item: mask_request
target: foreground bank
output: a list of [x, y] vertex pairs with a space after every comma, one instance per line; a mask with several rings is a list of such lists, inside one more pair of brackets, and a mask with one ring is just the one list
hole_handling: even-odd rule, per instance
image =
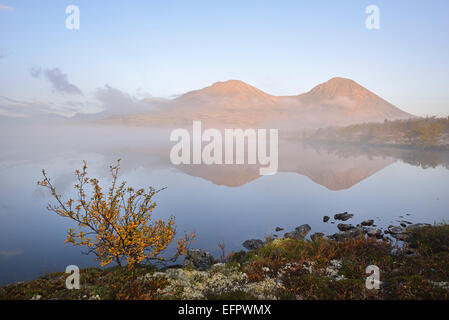
[[[449, 225], [441, 224], [432, 226], [423, 226], [405, 231], [406, 241], [399, 246], [387, 238], [352, 233], [351, 237], [331, 238], [316, 236], [311, 240], [305, 240], [300, 237], [285, 237], [281, 239], [268, 239], [255, 250], [236, 252], [217, 260], [202, 250], [189, 251], [185, 266], [172, 267], [159, 270], [153, 266], [139, 266], [132, 275], [124, 268], [111, 268], [103, 269], [91, 268], [81, 270], [81, 289], [68, 291], [65, 286], [67, 274], [63, 273], [54, 273], [29, 282], [13, 284], [0, 288], [0, 299], [222, 299], [449, 299]], [[368, 266], [375, 266], [379, 271], [378, 290], [365, 272]], [[370, 275], [374, 280], [376, 275]]]

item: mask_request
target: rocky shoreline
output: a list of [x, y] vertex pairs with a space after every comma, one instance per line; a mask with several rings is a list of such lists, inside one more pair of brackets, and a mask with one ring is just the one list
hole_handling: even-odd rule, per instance
[[[391, 225], [385, 228], [378, 228], [371, 218], [354, 225], [347, 222], [355, 216], [346, 212], [333, 215], [334, 222], [329, 216], [323, 217], [323, 223], [334, 223], [339, 231], [333, 234], [311, 233], [312, 228], [306, 223], [284, 233], [283, 237], [268, 237], [264, 240], [251, 238], [242, 244], [248, 251], [233, 252], [219, 259], [200, 249], [191, 249], [187, 252], [183, 265], [171, 266], [161, 269], [148, 265], [141, 265], [131, 274], [124, 268], [111, 267], [106, 269], [90, 268], [81, 270], [81, 290], [66, 290], [65, 285], [66, 273], [54, 273], [33, 281], [0, 287], [0, 299], [226, 299], [239, 300], [264, 299], [449, 299], [449, 224], [432, 225], [400, 221], [398, 226]], [[372, 289], [367, 286], [366, 267], [375, 265], [380, 271], [379, 289]], [[280, 227], [275, 227], [277, 233], [285, 230]]]
[[[366, 235], [368, 238], [372, 238], [389, 241], [393, 238], [401, 242], [406, 243], [411, 232], [431, 225], [427, 223], [415, 223], [405, 220], [398, 220], [399, 226], [390, 225], [386, 228], [378, 228], [375, 224], [374, 218], [362, 221], [356, 225], [345, 223], [338, 223], [337, 228], [339, 232], [328, 235], [320, 232], [312, 233], [309, 238], [314, 241], [320, 238], [325, 239], [329, 239], [337, 241], [344, 241]], [[311, 232], [312, 227], [306, 223], [297, 227], [292, 231], [284, 233], [283, 239], [305, 240], [306, 236]], [[249, 250], [255, 250], [263, 247], [267, 243], [259, 239], [249, 239], [242, 243], [243, 247]], [[353, 218], [354, 214], [346, 212], [334, 214], [332, 224], [336, 223], [336, 221], [342, 221], [344, 222]], [[323, 216], [323, 223], [327, 223], [331, 220], [331, 216]], [[408, 254], [414, 254], [414, 248], [408, 245]], [[276, 227], [274, 232], [279, 232], [285, 229], [281, 227]], [[274, 235], [275, 239], [280, 236]], [[398, 217], [404, 219], [403, 215]]]

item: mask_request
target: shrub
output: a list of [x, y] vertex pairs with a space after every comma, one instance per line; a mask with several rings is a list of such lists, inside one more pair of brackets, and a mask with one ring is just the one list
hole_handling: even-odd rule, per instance
[[[54, 205], [48, 204], [48, 209], [63, 217], [68, 218], [76, 222], [80, 230], [87, 230], [76, 233], [74, 229], [69, 229], [66, 241], [76, 246], [84, 246], [88, 248], [88, 253], [94, 253], [103, 267], [114, 261], [120, 268], [125, 259], [129, 269], [134, 269], [135, 265], [147, 260], [168, 261], [160, 256], [174, 238], [176, 233], [174, 216], [165, 221], [161, 219], [153, 220], [152, 213], [156, 206], [153, 196], [164, 189], [156, 190], [152, 188], [135, 190], [131, 187], [127, 187], [125, 181], [118, 183], [118, 175], [120, 168], [120, 159], [115, 166], [110, 166], [110, 172], [112, 176], [112, 184], [105, 195], [97, 179], [88, 177], [87, 164], [84, 160], [82, 169], [74, 171], [78, 182], [74, 187], [77, 191], [77, 200], [70, 198], [65, 202], [57, 192], [46, 172], [42, 170], [44, 178], [38, 185], [48, 188], [58, 204]], [[177, 243], [177, 250], [174, 256], [167, 260], [174, 260], [185, 252], [195, 236], [193, 232], [179, 239]], [[91, 197], [87, 196], [89, 186], [91, 190]]]

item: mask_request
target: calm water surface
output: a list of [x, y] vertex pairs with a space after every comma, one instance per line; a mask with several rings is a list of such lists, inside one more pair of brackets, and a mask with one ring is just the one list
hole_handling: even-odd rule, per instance
[[88, 160], [90, 174], [108, 183], [108, 166], [121, 157], [123, 170], [120, 177], [135, 187], [169, 187], [157, 195], [156, 217], [176, 216], [177, 232], [195, 231], [198, 236], [192, 247], [208, 250], [216, 256], [220, 256], [219, 243], [225, 243], [227, 252], [244, 249], [240, 243], [249, 238], [262, 238], [273, 233], [277, 225], [288, 231], [304, 223], [310, 224], [313, 232], [337, 232], [336, 225], [322, 222], [323, 216], [345, 211], [354, 212], [353, 225], [367, 218], [375, 219], [378, 226], [396, 225], [400, 215], [409, 221], [431, 223], [449, 220], [449, 156], [441, 152], [414, 152], [407, 150], [312, 146], [293, 140], [280, 142], [279, 174], [259, 177], [257, 168], [249, 166], [199, 166], [173, 167], [169, 161], [170, 145], [167, 132], [136, 129], [48, 128], [30, 127], [24, 128], [2, 127], [0, 166], [0, 284], [33, 279], [47, 272], [62, 271], [68, 265], [74, 264], [80, 267], [97, 266], [93, 256], [82, 255], [82, 249], [64, 243], [67, 228], [75, 226], [70, 222], [46, 210], [45, 206], [51, 199], [46, 191], [35, 185], [41, 177], [41, 169], [46, 169], [61, 194], [72, 195], [74, 181], [73, 171], [81, 166], [81, 160]]

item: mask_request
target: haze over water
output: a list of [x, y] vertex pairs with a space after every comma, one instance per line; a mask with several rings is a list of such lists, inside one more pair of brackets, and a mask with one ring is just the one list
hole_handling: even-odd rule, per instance
[[93, 257], [81, 254], [82, 249], [64, 243], [67, 228], [74, 227], [72, 223], [45, 209], [46, 204], [52, 200], [47, 192], [35, 184], [41, 177], [41, 169], [45, 168], [60, 193], [65, 196], [72, 195], [75, 181], [74, 170], [81, 167], [82, 160], [88, 160], [90, 176], [98, 177], [105, 187], [110, 180], [107, 167], [122, 158], [122, 171], [120, 177], [134, 187], [169, 187], [155, 197], [158, 205], [154, 213], [155, 218], [175, 215], [178, 233], [195, 230], [197, 237], [192, 248], [201, 248], [219, 256], [218, 243], [225, 243], [227, 252], [242, 250], [242, 241], [251, 238], [263, 239], [267, 235], [275, 234], [274, 229], [278, 226], [285, 228], [279, 235], [305, 223], [311, 224], [312, 232], [337, 233], [336, 224], [322, 223], [322, 216], [347, 211], [355, 214], [350, 223], [356, 224], [366, 219], [374, 219], [379, 227], [398, 224], [399, 216], [408, 221], [433, 223], [449, 219], [449, 186], [449, 153], [387, 148], [347, 147], [324, 145], [311, 145], [297, 139], [282, 139], [279, 144], [279, 172], [271, 176], [259, 176], [257, 168], [243, 165], [221, 166], [173, 166], [169, 159], [169, 151], [173, 143], [169, 143], [169, 131], [161, 129], [58, 126], [53, 127], [33, 126], [5, 126], [1, 128], [0, 147], [3, 151], [0, 158], [0, 283], [29, 280], [48, 272], [63, 271], [67, 265], [75, 264], [81, 267], [98, 266]]

